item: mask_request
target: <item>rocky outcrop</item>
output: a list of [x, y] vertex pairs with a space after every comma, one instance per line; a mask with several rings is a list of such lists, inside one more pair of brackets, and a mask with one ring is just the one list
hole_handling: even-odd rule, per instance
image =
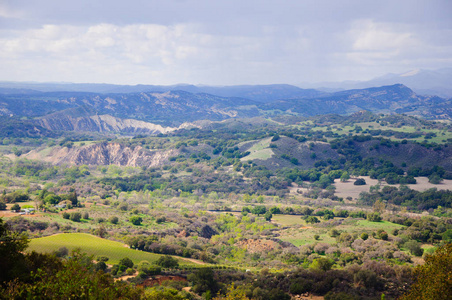
[[37, 120], [37, 123], [43, 127], [50, 130], [65, 131], [77, 131], [109, 133], [136, 134], [155, 134], [171, 132], [177, 129], [172, 127], [164, 127], [160, 125], [142, 121], [130, 119], [123, 119], [107, 115], [74, 116], [63, 114], [56, 115], [51, 115]]
[[179, 154], [178, 150], [159, 150], [151, 151], [138, 146], [134, 148], [127, 147], [118, 143], [102, 143], [98, 144], [89, 145], [78, 148], [54, 147], [50, 152], [43, 155], [40, 152], [32, 151], [22, 156], [29, 159], [38, 159], [57, 164], [84, 165], [108, 165], [131, 166], [135, 167], [142, 166], [151, 167], [163, 165], [168, 162], [168, 158]]

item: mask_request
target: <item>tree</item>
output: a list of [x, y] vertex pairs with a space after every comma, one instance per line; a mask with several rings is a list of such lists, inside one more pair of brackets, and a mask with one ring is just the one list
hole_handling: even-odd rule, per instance
[[138, 225], [137, 226], [141, 225], [141, 223], [143, 220], [141, 217], [137, 216], [132, 216], [129, 221], [134, 225]]
[[134, 264], [130, 258], [126, 257], [122, 259], [121, 259], [119, 263], [121, 265], [123, 265], [129, 268], [131, 268], [135, 265]]
[[118, 217], [114, 216], [113, 216], [109, 218], [109, 222], [113, 224], [117, 224], [119, 220]]
[[16, 203], [15, 204], [11, 206], [11, 211], [20, 211], [21, 209], [20, 205]]
[[201, 268], [195, 273], [189, 275], [187, 279], [193, 283], [193, 291], [200, 294], [210, 291], [212, 295], [216, 295], [220, 287], [218, 283], [215, 279], [213, 270], [209, 268]]
[[266, 211], [266, 207], [262, 205], [263, 206], [256, 206], [252, 208], [251, 212], [254, 214], [258, 215], [258, 216], [262, 214], [265, 214], [267, 210]]
[[318, 223], [320, 222], [318, 218], [314, 216], [309, 216], [305, 219], [306, 223], [312, 223], [310, 224]]
[[421, 247], [421, 244], [414, 240], [409, 240], [411, 241], [407, 241], [404, 245], [404, 248], [407, 248], [410, 252], [413, 255], [418, 256], [422, 256], [424, 251]]
[[74, 212], [70, 214], [70, 220], [74, 221], [75, 222], [80, 222], [81, 218], [82, 217], [80, 212]]
[[386, 207], [386, 205], [382, 200], [378, 200], [374, 203], [373, 207], [373, 211], [377, 213], [383, 213]]
[[341, 176], [340, 179], [341, 182], [347, 182], [350, 178], [350, 176], [347, 171], [344, 171]]
[[372, 222], [380, 222], [382, 219], [379, 213], [368, 213], [366, 218], [368, 218], [366, 219]]
[[6, 210], [7, 206], [5, 202], [4, 201], [0, 201], [0, 210]]
[[0, 217], [0, 283], [8, 281], [17, 277], [21, 274], [26, 270], [25, 261], [25, 257], [23, 251], [27, 248], [29, 241], [24, 234], [21, 234], [16, 232], [12, 232], [7, 224]]
[[361, 178], [359, 178], [355, 180], [354, 185], [366, 185], [366, 183], [365, 179]]
[[273, 215], [272, 214], [270, 211], [268, 211], [264, 214], [264, 218], [267, 219], [265, 220], [270, 222], [272, 218]]
[[312, 269], [319, 270], [327, 271], [331, 269], [331, 267], [335, 264], [333, 260], [321, 257], [320, 258], [314, 259], [314, 260], [310, 266]]
[[410, 292], [399, 298], [402, 300], [414, 300], [429, 299], [444, 300], [449, 299], [452, 294], [452, 244], [449, 243], [437, 249], [433, 255], [425, 255], [425, 264], [415, 267], [416, 282], [412, 286]]
[[164, 268], [177, 268], [179, 265], [178, 261], [174, 258], [173, 257], [168, 255], [164, 255], [159, 258], [156, 263], [160, 266]]
[[78, 202], [78, 200], [77, 195], [75, 191], [71, 191], [68, 196], [68, 200], [71, 201], [72, 206], [77, 206]]

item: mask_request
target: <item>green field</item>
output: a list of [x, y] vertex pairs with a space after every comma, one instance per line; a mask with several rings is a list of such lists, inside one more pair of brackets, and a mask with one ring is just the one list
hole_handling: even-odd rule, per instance
[[269, 159], [274, 155], [273, 151], [269, 147], [271, 142], [271, 138], [267, 138], [262, 140], [255, 144], [249, 149], [250, 153], [248, 156], [241, 158], [241, 161], [246, 161], [256, 159], [264, 160]]
[[[302, 245], [315, 243], [314, 235], [319, 235], [319, 242], [334, 244], [336, 242], [336, 238], [329, 236], [329, 232], [333, 227], [341, 232], [346, 232], [352, 234], [357, 234], [359, 235], [363, 232], [371, 233], [382, 229], [392, 236], [391, 233], [394, 229], [402, 229], [404, 226], [385, 221], [377, 222], [371, 222], [367, 220], [362, 220], [347, 218], [341, 225], [328, 227], [319, 227], [315, 225], [307, 224], [302, 220], [300, 216], [292, 215], [276, 215], [271, 219], [275, 222], [284, 226], [299, 225], [304, 227], [296, 228], [289, 228], [281, 232], [280, 238], [281, 240], [293, 243], [297, 247]], [[323, 223], [324, 221], [320, 218]]]
[[[28, 251], [46, 252], [49, 253], [57, 250], [64, 246], [70, 251], [78, 248], [89, 255], [93, 255], [95, 258], [99, 256], [105, 256], [109, 258], [108, 264], [117, 264], [122, 258], [127, 257], [131, 259], [136, 264], [142, 261], [147, 261], [151, 263], [155, 262], [161, 255], [132, 249], [119, 242], [103, 239], [92, 235], [81, 233], [66, 233], [40, 238], [32, 239], [29, 244]], [[193, 263], [178, 258], [179, 264], [182, 265], [193, 265]]]

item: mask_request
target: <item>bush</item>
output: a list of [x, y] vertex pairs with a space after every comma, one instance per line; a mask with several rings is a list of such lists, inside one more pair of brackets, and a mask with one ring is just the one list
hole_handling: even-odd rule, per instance
[[318, 218], [314, 216], [309, 216], [305, 219], [306, 223], [312, 223], [310, 224], [318, 223], [320, 222]]
[[62, 217], [65, 219], [69, 219], [70, 218], [70, 214], [66, 212], [63, 212]]
[[89, 218], [89, 213], [88, 212], [84, 212], [83, 215], [83, 219], [88, 220]]
[[80, 212], [74, 212], [70, 214], [70, 220], [76, 222], [80, 222], [81, 218], [82, 217]]
[[407, 248], [410, 252], [413, 255], [418, 256], [422, 256], [424, 251], [425, 250], [421, 248], [421, 244], [414, 240], [409, 240], [411, 241], [407, 241], [404, 245], [404, 248]]
[[366, 185], [366, 183], [365, 179], [361, 178], [357, 178], [359, 179], [355, 180], [354, 185]]
[[379, 213], [371, 213], [367, 214], [367, 220], [371, 221], [372, 222], [380, 222], [382, 219]]
[[134, 225], [138, 225], [137, 226], [141, 225], [141, 223], [143, 220], [141, 217], [137, 216], [132, 216], [129, 221]]
[[15, 203], [15, 204], [11, 206], [11, 211], [20, 211], [21, 208], [19, 204]]
[[175, 268], [179, 266], [179, 264], [177, 260], [171, 256], [168, 255], [162, 256], [157, 260], [156, 264], [164, 268]]
[[119, 263], [121, 265], [125, 266], [129, 268], [133, 268], [134, 264], [130, 258], [124, 257], [126, 258], [121, 259]]
[[95, 268], [98, 272], [100, 270], [105, 272], [107, 268], [107, 266], [105, 262], [104, 261], [100, 261], [96, 264]]
[[118, 217], [114, 216], [113, 216], [109, 218], [109, 222], [113, 224], [117, 224], [119, 220]]

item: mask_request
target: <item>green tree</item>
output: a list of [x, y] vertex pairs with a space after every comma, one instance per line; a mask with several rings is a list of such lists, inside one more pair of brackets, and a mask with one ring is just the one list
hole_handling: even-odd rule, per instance
[[118, 217], [114, 216], [113, 216], [109, 218], [109, 222], [113, 224], [117, 224], [119, 220]]
[[70, 214], [70, 220], [76, 222], [80, 222], [82, 216], [80, 212], [74, 212]]
[[318, 223], [320, 222], [318, 218], [314, 216], [309, 216], [305, 219], [306, 223], [310, 223], [313, 224]]
[[401, 297], [400, 300], [422, 300], [426, 299], [445, 300], [449, 299], [452, 294], [452, 244], [450, 243], [437, 249], [433, 255], [425, 255], [425, 264], [419, 266], [415, 268], [416, 281], [412, 286], [410, 292]]
[[347, 182], [350, 178], [350, 176], [347, 171], [344, 171], [341, 176], [340, 179], [341, 182]]
[[331, 268], [334, 264], [334, 262], [333, 260], [321, 257], [320, 258], [314, 259], [314, 260], [310, 266], [312, 269], [319, 270], [327, 271], [331, 269]]
[[20, 211], [21, 209], [20, 205], [16, 203], [11, 206], [11, 211]]
[[422, 256], [424, 251], [421, 247], [421, 244], [418, 242], [414, 240], [410, 240], [403, 244], [404, 248], [408, 249], [412, 255], [418, 256]]
[[25, 234], [20, 234], [20, 233], [11, 231], [9, 226], [0, 218], [0, 284], [2, 283], [18, 277], [26, 270], [25, 259], [23, 252], [27, 247], [29, 242]]
[[196, 272], [188, 276], [188, 280], [193, 283], [193, 291], [200, 294], [210, 291], [212, 295], [216, 295], [220, 288], [219, 284], [215, 279], [214, 273], [212, 269], [208, 268], [201, 268]]
[[132, 216], [129, 220], [133, 225], [137, 225], [137, 226], [141, 225], [141, 224], [143, 220], [140, 216]]
[[173, 257], [168, 255], [163, 255], [165, 256], [161, 256], [156, 262], [156, 264], [164, 268], [177, 268], [179, 265], [178, 261], [174, 258]]
[[126, 257], [122, 259], [121, 259], [119, 263], [121, 265], [123, 265], [129, 268], [132, 268], [134, 265], [133, 261], [130, 258]]
[[270, 222], [272, 218], [273, 215], [272, 214], [270, 211], [268, 211], [264, 214], [264, 218], [267, 219], [265, 220]]

